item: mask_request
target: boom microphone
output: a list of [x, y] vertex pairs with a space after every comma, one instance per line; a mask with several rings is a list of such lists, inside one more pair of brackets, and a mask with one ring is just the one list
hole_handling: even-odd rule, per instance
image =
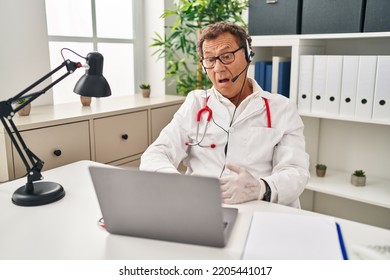
[[246, 64], [248, 65], [237, 75], [232, 78], [232, 82], [234, 83], [239, 77], [241, 75], [246, 71], [250, 64], [250, 62]]

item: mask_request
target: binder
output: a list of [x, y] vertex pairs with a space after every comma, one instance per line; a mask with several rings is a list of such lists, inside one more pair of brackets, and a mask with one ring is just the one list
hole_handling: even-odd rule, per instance
[[254, 212], [241, 259], [252, 260], [262, 260], [260, 259], [272, 260], [347, 260], [348, 256], [344, 241], [342, 234], [342, 229], [333, 217], [323, 216], [316, 216], [300, 214], [261, 212]]
[[310, 112], [311, 108], [312, 88], [313, 67], [314, 57], [313, 55], [301, 55], [299, 64], [298, 93], [298, 111], [301, 113], [306, 113]]
[[281, 93], [279, 92], [278, 92], [278, 88], [279, 72], [280, 63], [283, 62], [290, 61], [290, 58], [286, 57], [277, 56], [273, 56], [272, 59], [272, 75], [271, 82], [272, 80], [271, 88], [271, 92], [273, 93]]
[[289, 98], [290, 88], [290, 79], [291, 67], [291, 63], [290, 61], [287, 61], [279, 63], [278, 78], [277, 92], [280, 94], [284, 95], [285, 97]]
[[268, 64], [266, 64], [266, 71], [265, 78], [265, 85], [264, 90], [270, 92], [271, 92], [272, 75], [272, 63]]
[[378, 56], [376, 77], [374, 97], [373, 108], [373, 115], [372, 120], [379, 120], [390, 121], [390, 56]]
[[343, 56], [343, 64], [341, 84], [340, 112], [339, 116], [350, 117], [355, 117], [356, 98], [357, 84], [358, 74], [359, 60], [359, 56]]
[[343, 60], [343, 56], [328, 56], [327, 59], [326, 85], [325, 96], [325, 110], [326, 114], [333, 115], [339, 115], [341, 90], [341, 83]]
[[356, 106], [355, 119], [366, 120], [371, 120], [372, 118], [373, 101], [374, 95], [375, 81], [377, 61], [377, 56], [360, 56], [359, 61], [358, 80], [357, 89]]
[[326, 78], [327, 60], [327, 56], [317, 55], [314, 56], [313, 71], [312, 91], [311, 104], [311, 113], [324, 113], [325, 109], [325, 98]]
[[270, 61], [256, 61], [255, 64], [255, 79], [260, 86], [261, 88], [265, 90], [266, 71], [266, 65], [270, 65], [273, 63]]

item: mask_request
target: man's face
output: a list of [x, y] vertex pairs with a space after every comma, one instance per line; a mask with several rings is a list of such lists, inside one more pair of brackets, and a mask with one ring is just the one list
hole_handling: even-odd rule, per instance
[[[245, 56], [245, 49], [243, 48], [234, 53], [234, 61], [229, 64], [223, 64], [218, 58], [215, 62], [215, 68], [207, 69], [207, 73], [215, 88], [225, 97], [231, 99], [238, 95], [246, 77], [245, 72], [233, 83], [232, 78], [238, 75], [246, 68], [247, 64]], [[236, 41], [235, 37], [229, 33], [223, 33], [216, 38], [211, 40], [205, 40], [203, 43], [203, 58], [207, 59], [208, 58], [216, 57], [229, 52], [233, 52], [240, 48]]]

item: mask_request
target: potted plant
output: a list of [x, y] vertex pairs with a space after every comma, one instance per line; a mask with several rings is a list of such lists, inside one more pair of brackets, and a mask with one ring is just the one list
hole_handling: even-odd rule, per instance
[[139, 87], [141, 88], [143, 97], [147, 97], [146, 98], [150, 96], [151, 88], [150, 84], [144, 83], [142, 83]]
[[[21, 116], [28, 116], [30, 114], [31, 110], [31, 103], [28, 104], [23, 107], [23, 108], [18, 111], [18, 114]], [[21, 105], [25, 103], [28, 100], [24, 98], [19, 100], [18, 99], [17, 104]]]
[[166, 73], [165, 78], [170, 83], [175, 84], [177, 94], [186, 95], [192, 90], [210, 87], [211, 83], [202, 69], [196, 49], [196, 43], [202, 29], [210, 24], [222, 21], [235, 23], [243, 26], [247, 26], [242, 16], [243, 11], [247, 10], [249, 5], [249, 0], [243, 0], [199, 1], [187, 0], [176, 0], [172, 9], [165, 10], [161, 17], [165, 19], [170, 18], [165, 25], [166, 30], [164, 35], [156, 34], [151, 47], [158, 48], [152, 55], [158, 55], [158, 59], [165, 59], [166, 63]]
[[353, 174], [351, 176], [351, 184], [355, 185], [356, 186], [365, 186], [366, 184], [366, 178], [365, 171], [361, 170], [355, 170]]
[[317, 164], [316, 167], [316, 175], [319, 177], [324, 177], [326, 173], [327, 167], [325, 164]]

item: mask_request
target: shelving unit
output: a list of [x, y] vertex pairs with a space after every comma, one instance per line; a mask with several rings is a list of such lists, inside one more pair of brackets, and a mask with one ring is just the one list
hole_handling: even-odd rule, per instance
[[[309, 210], [358, 221], [383, 227], [390, 228], [390, 173], [387, 169], [390, 165], [390, 121], [363, 121], [348, 117], [341, 117], [327, 114], [301, 113], [302, 118], [305, 125], [306, 149], [310, 156], [310, 168], [312, 176], [301, 199], [302, 207]], [[390, 32], [378, 32], [376, 33], [326, 34], [302, 35], [266, 36], [253, 36], [252, 44], [255, 54], [254, 61], [261, 60], [271, 60], [273, 56], [291, 56], [290, 99], [298, 103], [299, 55], [390, 55]], [[357, 169], [365, 169], [367, 176], [367, 186], [358, 188], [349, 183], [351, 173]], [[325, 163], [328, 167], [328, 172], [325, 178], [317, 178], [314, 171], [314, 166], [318, 163]]]

